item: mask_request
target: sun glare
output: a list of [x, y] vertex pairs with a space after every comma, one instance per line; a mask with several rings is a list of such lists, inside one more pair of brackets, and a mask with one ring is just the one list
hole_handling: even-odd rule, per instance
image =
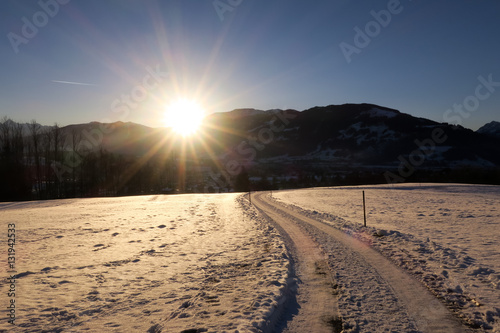
[[180, 99], [167, 106], [164, 121], [166, 126], [172, 128], [177, 133], [183, 136], [187, 136], [196, 132], [200, 126], [205, 115], [203, 108], [195, 101], [186, 99]]

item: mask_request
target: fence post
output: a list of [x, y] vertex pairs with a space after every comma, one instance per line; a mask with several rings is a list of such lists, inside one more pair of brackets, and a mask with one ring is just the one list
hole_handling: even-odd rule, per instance
[[363, 204], [364, 220], [364, 227], [366, 227], [366, 213], [365, 198], [365, 192], [363, 189]]

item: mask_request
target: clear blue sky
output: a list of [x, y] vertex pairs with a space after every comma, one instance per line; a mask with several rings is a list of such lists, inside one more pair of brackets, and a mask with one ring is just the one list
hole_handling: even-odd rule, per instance
[[[161, 119], [166, 104], [181, 97], [196, 99], [211, 113], [247, 107], [260, 109], [291, 108], [302, 110], [319, 105], [368, 102], [394, 108], [404, 112], [442, 122], [446, 117], [474, 130], [492, 120], [500, 121], [500, 83], [478, 88], [480, 75], [487, 81], [500, 82], [500, 3], [496, 0], [469, 1], [461, 0], [426, 1], [420, 0], [382, 1], [324, 0], [310, 1], [300, 0], [219, 0], [163, 0], [43, 0], [45, 11], [38, 1], [4, 0], [0, 2], [0, 28], [2, 35], [0, 46], [0, 115], [19, 121], [35, 120], [46, 125], [57, 122], [61, 125], [94, 121], [131, 121], [154, 127], [163, 126]], [[356, 47], [356, 26], [364, 31], [368, 25], [370, 43], [358, 36], [357, 53], [352, 53], [348, 63], [340, 44]], [[376, 23], [371, 11], [379, 12], [389, 8], [390, 22]], [[469, 111], [445, 111], [465, 102]]]

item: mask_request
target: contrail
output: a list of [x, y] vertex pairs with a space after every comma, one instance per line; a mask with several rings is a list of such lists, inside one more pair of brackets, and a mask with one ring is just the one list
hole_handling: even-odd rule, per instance
[[52, 80], [52, 82], [57, 83], [67, 84], [78, 85], [91, 86], [95, 86], [95, 84], [91, 84], [78, 82], [64, 81], [56, 80]]

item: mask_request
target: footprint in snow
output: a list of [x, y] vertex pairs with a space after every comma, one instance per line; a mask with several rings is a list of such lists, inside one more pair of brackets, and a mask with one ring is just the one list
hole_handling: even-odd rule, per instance
[[55, 269], [60, 268], [57, 266], [53, 266], [55, 267], [46, 267], [40, 270], [43, 272], [48, 272]]

